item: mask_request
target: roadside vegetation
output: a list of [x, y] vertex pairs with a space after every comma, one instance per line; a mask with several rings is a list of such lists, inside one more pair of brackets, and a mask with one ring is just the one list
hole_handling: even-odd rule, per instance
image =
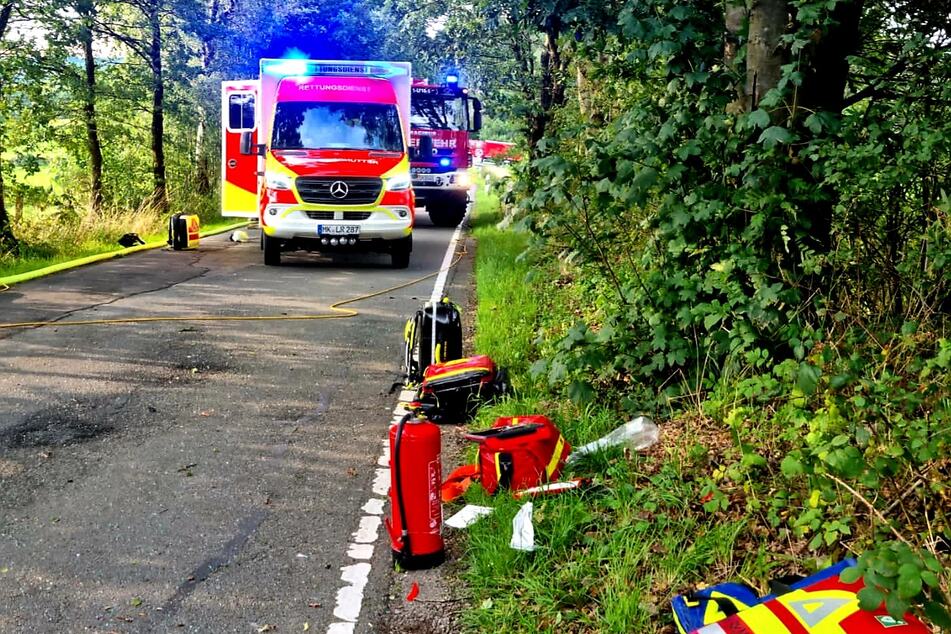
[[[661, 425], [662, 442], [642, 456], [617, 451], [577, 467], [574, 475], [594, 475], [600, 487], [536, 502], [537, 552], [530, 556], [508, 550], [515, 502], [501, 496], [499, 512], [471, 529], [470, 581], [477, 592], [468, 623], [473, 630], [554, 631], [672, 631], [669, 599], [692, 586], [735, 579], [765, 590], [767, 580], [790, 573], [805, 574], [854, 556], [867, 587], [859, 593], [861, 607], [885, 605], [896, 618], [909, 609], [948, 632], [951, 540], [951, 341], [948, 336], [951, 239], [951, 39], [945, 18], [919, 4], [900, 2], [761, 2], [751, 5], [654, 0], [557, 8], [522, 27], [535, 46], [543, 91], [521, 120], [525, 158], [500, 193], [506, 231], [484, 215], [479, 228], [479, 350], [512, 367], [517, 397], [481, 414], [485, 426], [499, 413], [549, 413], [575, 446], [592, 440], [635, 415], [648, 414]], [[496, 257], [510, 264], [504, 274], [492, 275]]]
[[377, 59], [383, 56], [381, 31], [392, 19], [383, 14], [382, 2], [354, 0], [329, 4], [301, 0], [277, 7], [261, 0], [208, 1], [198, 0], [0, 0], [0, 277], [118, 248], [117, 238], [132, 231], [147, 241], [163, 236], [170, 213], [198, 214], [205, 229], [226, 224], [219, 216], [220, 135], [220, 81], [254, 77], [261, 57], [304, 56], [327, 59]]

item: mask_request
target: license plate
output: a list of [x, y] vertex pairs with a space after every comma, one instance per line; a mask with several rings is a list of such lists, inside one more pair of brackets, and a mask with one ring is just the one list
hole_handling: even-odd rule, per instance
[[333, 235], [337, 236], [341, 235], [350, 236], [355, 236], [360, 234], [360, 225], [318, 225], [317, 233], [321, 236], [326, 235]]

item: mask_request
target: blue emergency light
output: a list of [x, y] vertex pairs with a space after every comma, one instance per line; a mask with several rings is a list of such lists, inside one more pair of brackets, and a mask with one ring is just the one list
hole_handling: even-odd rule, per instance
[[443, 167], [448, 167], [451, 165], [452, 161], [450, 158], [444, 157], [439, 160], [439, 165]]
[[456, 74], [449, 73], [451, 74], [447, 74], [446, 79], [447, 84], [458, 84], [459, 80], [459, 76]]

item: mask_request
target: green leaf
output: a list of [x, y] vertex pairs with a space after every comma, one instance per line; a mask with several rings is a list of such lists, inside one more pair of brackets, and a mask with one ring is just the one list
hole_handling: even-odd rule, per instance
[[764, 109], [760, 108], [749, 114], [749, 122], [754, 126], [760, 128], [766, 128], [770, 123], [770, 116]]
[[937, 575], [929, 570], [923, 570], [920, 574], [923, 582], [932, 588], [936, 588], [940, 586], [940, 581]]
[[815, 134], [819, 134], [822, 130], [822, 119], [814, 113], [808, 116], [805, 121], [805, 125], [809, 130]]
[[766, 466], [767, 462], [764, 457], [756, 453], [745, 453], [741, 460], [741, 464], [748, 467], [759, 467]]
[[925, 614], [930, 621], [939, 627], [946, 631], [951, 629], [951, 618], [945, 606], [936, 601], [929, 601], [924, 606], [924, 610]]
[[922, 584], [921, 570], [918, 566], [912, 563], [907, 563], [900, 566], [897, 588], [899, 598], [904, 599], [911, 599], [917, 596], [921, 592]]
[[819, 368], [806, 362], [800, 364], [797, 379], [797, 385], [805, 394], [809, 395], [815, 392], [821, 372]]
[[869, 611], [877, 610], [885, 600], [885, 594], [878, 589], [873, 587], [865, 587], [858, 592], [859, 606], [862, 610]]
[[774, 147], [778, 144], [788, 144], [793, 140], [793, 136], [786, 127], [776, 126], [771, 126], [762, 132], [758, 140], [758, 142], [763, 144], [766, 148], [770, 149]]
[[576, 403], [583, 404], [588, 403], [594, 398], [594, 391], [591, 386], [584, 382], [579, 380], [573, 380], [568, 387], [568, 395], [570, 399]]
[[658, 173], [654, 168], [646, 167], [638, 172], [633, 181], [632, 186], [641, 191], [648, 189], [656, 183], [658, 178]]
[[791, 455], [787, 455], [782, 461], [780, 467], [783, 474], [786, 478], [792, 478], [803, 474], [805, 471], [801, 461]]
[[539, 359], [534, 362], [530, 368], [529, 372], [531, 377], [535, 378], [545, 374], [548, 368], [548, 361], [545, 359]]
[[851, 567], [847, 568], [840, 573], [839, 577], [842, 582], [848, 584], [854, 583], [862, 577], [862, 569], [856, 565]]

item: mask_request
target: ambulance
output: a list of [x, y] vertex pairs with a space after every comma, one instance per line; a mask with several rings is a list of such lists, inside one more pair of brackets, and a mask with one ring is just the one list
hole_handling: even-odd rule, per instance
[[324, 61], [297, 59], [261, 59], [259, 79], [222, 82], [222, 216], [257, 218], [261, 228], [264, 265], [280, 265], [283, 253], [299, 250], [328, 254], [359, 251], [389, 254], [393, 268], [407, 268], [411, 257], [415, 207], [409, 164], [411, 64], [404, 62], [348, 61]]

